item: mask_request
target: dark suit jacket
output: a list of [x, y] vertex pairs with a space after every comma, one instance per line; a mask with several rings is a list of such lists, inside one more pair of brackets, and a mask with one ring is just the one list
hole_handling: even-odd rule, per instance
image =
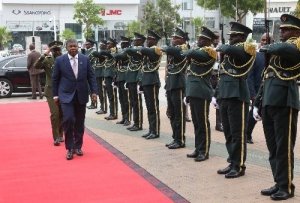
[[34, 50], [32, 51], [28, 54], [27, 63], [27, 68], [29, 72], [30, 75], [34, 75], [39, 74], [44, 71], [36, 69], [34, 65], [35, 65], [35, 63], [39, 58], [41, 55], [40, 53]]
[[69, 58], [68, 59], [68, 54], [65, 54], [56, 58], [52, 77], [53, 87], [53, 96], [58, 96], [61, 103], [69, 103], [72, 101], [75, 94], [77, 91], [78, 100], [80, 104], [87, 104], [89, 95], [89, 89], [91, 93], [97, 93], [97, 86], [94, 71], [91, 65], [88, 57], [84, 55], [79, 53], [78, 56], [78, 75], [77, 80], [72, 69]]

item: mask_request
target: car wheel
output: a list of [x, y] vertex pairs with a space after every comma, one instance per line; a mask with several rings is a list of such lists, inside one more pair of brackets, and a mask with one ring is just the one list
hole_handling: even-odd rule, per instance
[[0, 78], [0, 98], [3, 98], [10, 97], [12, 93], [13, 89], [12, 83], [8, 80], [3, 78]]

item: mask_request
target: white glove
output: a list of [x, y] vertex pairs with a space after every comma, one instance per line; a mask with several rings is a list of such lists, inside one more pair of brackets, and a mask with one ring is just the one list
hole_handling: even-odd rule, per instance
[[214, 97], [212, 97], [212, 99], [211, 104], [217, 109], [219, 109], [219, 104], [218, 106], [217, 99]]
[[253, 118], [257, 121], [261, 121], [262, 119], [258, 112], [258, 108], [254, 106], [253, 111]]
[[137, 85], [137, 93], [139, 94], [143, 94], [143, 91], [140, 91], [140, 85]]
[[127, 83], [124, 83], [124, 89], [127, 90], [128, 90], [127, 85]]
[[183, 101], [186, 106], [190, 103], [188, 102], [186, 97], [184, 97], [183, 100]]
[[113, 81], [112, 84], [113, 89], [116, 89], [117, 87]]

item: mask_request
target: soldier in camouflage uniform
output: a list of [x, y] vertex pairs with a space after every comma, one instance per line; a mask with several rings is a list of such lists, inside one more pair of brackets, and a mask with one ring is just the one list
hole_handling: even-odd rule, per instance
[[129, 62], [129, 58], [127, 54], [125, 53], [124, 49], [128, 48], [130, 45], [130, 39], [126, 37], [122, 36], [121, 35], [121, 40], [120, 44], [121, 44], [122, 51], [115, 55], [114, 57], [117, 63], [117, 75], [116, 82], [118, 87], [119, 93], [119, 99], [121, 110], [122, 116], [122, 120], [117, 122], [117, 124], [122, 124], [126, 126], [130, 125], [130, 120], [131, 116], [129, 110], [129, 105], [128, 88], [125, 89], [126, 77]]
[[220, 75], [220, 80], [218, 86], [218, 93], [217, 98], [219, 102], [223, 126], [226, 142], [226, 146], [229, 156], [230, 165], [223, 169], [218, 170], [218, 174], [225, 174], [225, 178], [236, 178], [244, 175], [246, 167], [245, 165], [246, 155], [246, 140], [247, 118], [249, 108], [250, 98], [249, 91], [246, 80], [248, 73], [251, 69], [255, 60], [256, 52], [256, 46], [246, 41], [248, 34], [252, 32], [251, 29], [237, 22], [230, 22], [231, 29], [230, 32], [229, 44], [222, 45], [216, 50], [224, 54], [224, 59], [220, 66], [221, 66]]
[[140, 48], [140, 53], [145, 57], [145, 61], [142, 70], [142, 75], [140, 79], [140, 84], [143, 90], [147, 109], [149, 126], [149, 133], [142, 136], [148, 139], [154, 139], [160, 137], [160, 122], [159, 99], [159, 94], [160, 82], [158, 70], [160, 66], [161, 59], [162, 53], [161, 49], [157, 45], [157, 44], [161, 37], [154, 32], [148, 29], [147, 39], [146, 44], [147, 42], [147, 47]]
[[[280, 36], [282, 43], [277, 43], [266, 46], [262, 48], [271, 56], [269, 64], [264, 73], [264, 78], [263, 85], [258, 95], [262, 95], [262, 116], [264, 132], [267, 145], [269, 152], [269, 160], [271, 167], [275, 185], [270, 188], [261, 191], [262, 195], [270, 196], [272, 200], [285, 200], [294, 196], [295, 185], [292, 182], [293, 178], [294, 160], [294, 148], [296, 139], [298, 114], [299, 108], [299, 88], [296, 82], [300, 75], [300, 20], [296, 17], [286, 14], [281, 15]], [[259, 96], [254, 103], [253, 115], [257, 120], [259, 117], [258, 113], [259, 101]]]
[[[129, 107], [130, 105], [129, 110], [130, 113], [132, 109], [133, 119], [133, 125], [127, 129], [131, 131], [135, 131], [142, 130], [143, 120], [143, 116], [142, 95], [140, 91], [138, 94], [137, 88], [137, 84], [139, 79], [138, 76], [142, 68], [144, 60], [144, 56], [142, 56], [139, 50], [142, 48], [146, 38], [145, 36], [135, 32], [134, 35], [133, 43], [133, 47], [125, 49], [125, 53], [129, 56], [129, 61], [128, 70], [126, 76], [126, 85], [128, 89], [129, 93]], [[149, 135], [148, 133], [147, 136]]]
[[213, 40], [217, 37], [212, 31], [205, 27], [201, 27], [201, 33], [198, 39], [198, 48], [187, 52], [186, 54], [187, 58], [190, 62], [190, 66], [187, 71], [186, 94], [186, 102], [190, 103], [192, 119], [194, 125], [195, 139], [195, 149], [193, 153], [187, 155], [188, 158], [194, 158], [195, 161], [203, 161], [209, 158], [209, 152], [211, 140], [211, 132], [209, 118], [209, 112], [210, 102], [213, 95], [213, 90], [212, 86], [210, 82], [210, 78], [213, 70], [214, 64], [217, 58], [217, 53], [211, 45]]
[[[98, 85], [99, 94], [100, 110], [95, 112], [98, 114], [106, 114], [107, 112], [107, 93], [104, 84], [104, 72], [106, 60], [106, 57], [102, 56], [96, 52], [93, 52], [93, 56], [96, 58], [95, 71], [96, 80]], [[107, 49], [107, 41], [105, 40], [101, 40], [99, 45], [100, 51], [106, 51]]]
[[166, 84], [165, 88], [167, 93], [168, 112], [170, 119], [172, 130], [172, 135], [173, 141], [165, 145], [170, 149], [176, 149], [185, 147], [185, 136], [186, 112], [186, 108], [184, 104], [183, 98], [185, 97], [185, 81], [186, 76], [185, 75], [188, 64], [186, 57], [182, 54], [187, 51], [188, 47], [186, 43], [186, 33], [178, 27], [172, 37], [172, 42], [173, 46], [168, 47], [163, 50], [167, 55], [167, 65]]
[[[36, 69], [42, 69], [45, 71], [46, 75], [46, 83], [44, 93], [46, 97], [47, 101], [50, 111], [50, 118], [52, 130], [52, 133], [54, 141], [54, 146], [59, 146], [61, 141], [62, 143], [63, 141], [63, 137], [62, 118], [62, 114], [59, 103], [58, 106], [54, 101], [52, 93], [52, 75], [55, 58], [61, 55], [62, 55], [61, 48], [63, 44], [62, 42], [58, 41], [54, 41], [48, 44], [49, 49], [42, 55], [41, 56], [35, 64]], [[48, 54], [51, 52], [52, 56]]]

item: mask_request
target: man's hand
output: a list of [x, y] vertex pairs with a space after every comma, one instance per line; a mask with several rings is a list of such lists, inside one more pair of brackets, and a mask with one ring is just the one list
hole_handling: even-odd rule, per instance
[[57, 105], [59, 105], [59, 98], [57, 97], [53, 97], [54, 103]]
[[91, 96], [91, 98], [93, 102], [97, 102], [97, 96], [94, 92]]
[[143, 91], [140, 85], [137, 85], [137, 93], [139, 94], [143, 94]]
[[128, 90], [127, 83], [124, 83], [124, 89], [127, 90]]
[[214, 97], [212, 97], [212, 99], [211, 104], [217, 109], [219, 109], [219, 104], [218, 106], [217, 99]]
[[189, 102], [189, 97], [184, 97], [183, 101], [185, 105], [188, 105], [190, 101]]
[[262, 119], [258, 112], [258, 108], [254, 106], [253, 109], [253, 118], [257, 121], [261, 121]]
[[44, 51], [44, 55], [48, 56], [49, 55], [51, 51], [50, 48], [47, 48], [45, 52]]

